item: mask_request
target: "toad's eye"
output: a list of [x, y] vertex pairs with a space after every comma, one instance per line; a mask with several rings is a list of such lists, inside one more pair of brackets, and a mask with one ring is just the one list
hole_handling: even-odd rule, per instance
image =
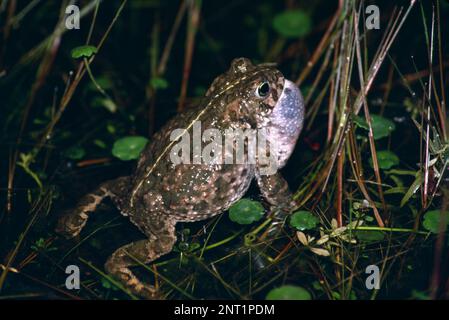
[[270, 91], [270, 87], [268, 82], [263, 82], [257, 87], [256, 92], [256, 96], [260, 98], [264, 98], [267, 97]]

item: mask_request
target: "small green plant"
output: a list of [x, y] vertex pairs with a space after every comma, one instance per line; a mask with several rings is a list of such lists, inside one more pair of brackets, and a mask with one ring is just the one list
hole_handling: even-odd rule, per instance
[[98, 50], [95, 46], [87, 45], [82, 45], [84, 46], [74, 47], [76, 48], [72, 49], [71, 54], [72, 58], [76, 59], [81, 58], [89, 58], [98, 52]]
[[312, 214], [311, 212], [307, 211], [298, 211], [294, 213], [293, 213], [291, 217], [290, 218], [290, 225], [298, 230], [307, 230], [315, 228], [319, 222], [319, 219]]
[[259, 202], [255, 201], [245, 198], [238, 201], [230, 207], [229, 212], [229, 216], [230, 220], [239, 224], [244, 224], [242, 225], [250, 224], [259, 220], [264, 216], [265, 212], [264, 208]]
[[440, 229], [440, 225], [443, 223], [447, 225], [449, 225], [449, 212], [447, 211], [433, 210], [425, 213], [423, 223], [422, 223], [424, 228], [429, 231], [433, 233], [438, 233]]
[[[375, 140], [381, 139], [390, 135], [390, 133], [394, 131], [396, 127], [393, 121], [376, 114], [371, 114], [371, 123], [373, 131], [373, 136]], [[365, 119], [359, 116], [354, 116], [353, 118], [354, 122], [357, 126], [366, 130], [369, 130], [369, 126]]]
[[267, 294], [266, 299], [269, 300], [311, 300], [312, 298], [311, 294], [304, 288], [300, 286], [286, 285], [273, 289]]
[[144, 137], [140, 136], [128, 136], [115, 141], [112, 150], [112, 154], [119, 159], [125, 161], [137, 159], [142, 151], [146, 145], [148, 141], [148, 139]]
[[153, 77], [155, 78], [151, 78], [150, 83], [153, 88], [158, 90], [163, 89], [169, 88], [168, 87], [169, 85], [167, 80], [163, 78], [157, 77]]
[[56, 251], [57, 249], [58, 248], [54, 247], [43, 238], [38, 238], [32, 246], [31, 244], [31, 249], [37, 252], [44, 253], [48, 253], [52, 251]]
[[[386, 170], [390, 169], [394, 166], [398, 165], [399, 163], [399, 158], [396, 154], [391, 151], [385, 150], [381, 151], [377, 151], [377, 159], [379, 167]], [[372, 168], [373, 166], [373, 162], [372, 157], [369, 161], [371, 166]]]
[[311, 22], [310, 15], [301, 10], [289, 10], [278, 14], [274, 17], [272, 25], [275, 30], [281, 35], [287, 38], [294, 38], [303, 37], [310, 33], [312, 24]]

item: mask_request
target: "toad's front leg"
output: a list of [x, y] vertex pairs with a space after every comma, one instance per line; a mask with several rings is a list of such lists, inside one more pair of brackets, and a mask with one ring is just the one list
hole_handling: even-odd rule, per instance
[[296, 207], [296, 203], [293, 199], [292, 194], [289, 189], [288, 184], [278, 171], [274, 174], [270, 175], [262, 175], [258, 172], [256, 175], [257, 182], [260, 190], [264, 198], [273, 206], [276, 213], [273, 218], [272, 228], [269, 233], [273, 233], [281, 228], [287, 215]]
[[149, 299], [156, 299], [158, 295], [154, 286], [144, 283], [136, 277], [129, 267], [152, 262], [161, 256], [171, 252], [173, 247], [176, 242], [175, 225], [174, 221], [163, 221], [162, 217], [152, 221], [150, 227], [149, 238], [144, 240], [133, 242], [122, 247], [115, 251], [107, 261], [105, 265], [106, 271], [123, 284], [124, 287], [134, 294]]

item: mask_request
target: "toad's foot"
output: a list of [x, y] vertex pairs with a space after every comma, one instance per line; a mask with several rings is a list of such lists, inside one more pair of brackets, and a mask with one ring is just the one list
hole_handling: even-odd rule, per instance
[[279, 234], [282, 230], [286, 222], [288, 217], [290, 214], [290, 212], [286, 212], [285, 210], [279, 209], [274, 209], [276, 210], [271, 217], [272, 220], [268, 229], [268, 234], [271, 238]]
[[67, 238], [72, 238], [78, 235], [81, 231], [85, 225], [88, 219], [90, 213], [94, 212], [97, 207], [105, 197], [110, 196], [109, 190], [102, 186], [95, 191], [88, 194], [82, 198], [75, 209], [64, 214], [59, 220], [55, 231], [63, 236]]
[[148, 264], [161, 256], [171, 251], [176, 241], [175, 228], [173, 223], [169, 221], [159, 221], [154, 223], [152, 230], [152, 234], [149, 234], [149, 239], [137, 241], [123, 246], [114, 252], [105, 264], [106, 271], [119, 281], [127, 289], [132, 293], [147, 299], [155, 299], [159, 298], [157, 290], [152, 286], [145, 284], [138, 279], [128, 267], [144, 264]]
[[76, 208], [71, 211], [64, 213], [58, 222], [55, 231], [63, 236], [67, 238], [72, 238], [78, 235], [86, 224], [90, 214], [95, 211], [99, 204], [107, 197], [116, 198], [120, 195], [124, 185], [129, 184], [129, 177], [121, 177], [114, 180], [108, 181], [100, 185], [97, 189], [81, 198], [76, 207]]
[[268, 231], [268, 235], [271, 236], [275, 236], [281, 232], [283, 228], [287, 221], [287, 220], [294, 210], [294, 209], [298, 207], [297, 203], [293, 200], [290, 200], [286, 205], [282, 206], [273, 206], [272, 210], [273, 214], [271, 216], [272, 221], [271, 222]]
[[87, 214], [82, 212], [71, 211], [63, 214], [63, 215], [58, 221], [55, 231], [57, 233], [68, 239], [75, 237], [79, 234], [86, 223], [88, 218]]
[[154, 286], [141, 282], [132, 272], [129, 268], [125, 267], [117, 267], [112, 265], [109, 260], [105, 266], [106, 270], [116, 279], [122, 284], [124, 285], [125, 289], [129, 290], [131, 294], [150, 300], [154, 300], [160, 298], [158, 291]]

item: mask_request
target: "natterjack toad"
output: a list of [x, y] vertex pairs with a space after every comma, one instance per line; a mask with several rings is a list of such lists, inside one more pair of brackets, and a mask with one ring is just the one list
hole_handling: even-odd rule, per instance
[[[226, 210], [234, 203], [244, 196], [251, 182], [255, 178], [264, 198], [273, 206], [291, 208], [292, 200], [287, 184], [278, 171], [263, 173], [259, 156], [252, 162], [247, 154], [242, 162], [216, 161], [206, 164], [196, 152], [198, 148], [189, 148], [187, 158], [191, 162], [175, 163], [172, 157], [178, 153], [174, 149], [181, 139], [181, 134], [174, 138], [173, 132], [184, 133], [192, 137], [195, 125], [199, 122], [201, 134], [211, 128], [223, 133], [227, 130], [264, 130], [268, 143], [278, 147], [270, 150], [270, 159], [274, 158], [276, 170], [283, 167], [291, 154], [303, 125], [304, 111], [304, 102], [299, 90], [292, 82], [288, 80], [271, 64], [253, 65], [247, 58], [239, 58], [232, 61], [230, 69], [215, 79], [199, 106], [179, 114], [154, 135], [141, 155], [133, 175], [105, 182], [92, 192], [82, 198], [76, 208], [60, 219], [57, 228], [58, 232], [69, 238], [78, 235], [86, 223], [89, 216], [105, 197], [110, 197], [122, 213], [145, 234], [146, 239], [127, 244], [114, 252], [105, 264], [105, 269], [133, 293], [148, 298], [155, 298], [156, 292], [155, 287], [142, 283], [129, 268], [138, 262], [149, 263], [171, 251], [176, 241], [175, 226], [177, 222], [189, 222], [203, 220], [214, 216]], [[236, 149], [243, 144], [236, 143], [222, 149], [223, 159], [227, 155], [237, 153]], [[249, 141], [245, 140], [243, 146], [244, 152], [248, 151]], [[205, 144], [204, 137], [191, 143]]]

